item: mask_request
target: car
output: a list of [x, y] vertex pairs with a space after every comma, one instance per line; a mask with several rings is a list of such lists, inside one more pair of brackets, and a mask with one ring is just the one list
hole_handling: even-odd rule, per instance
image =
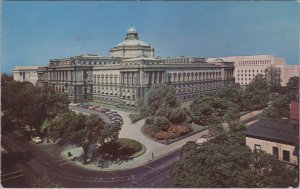
[[88, 109], [93, 110], [95, 110], [96, 107], [92, 106], [88, 106]]
[[123, 117], [118, 114], [119, 115], [117, 115], [113, 114], [115, 117], [121, 118]]
[[37, 144], [40, 143], [42, 143], [42, 139], [39, 137], [33, 137], [32, 140], [34, 142]]
[[104, 114], [108, 115], [114, 115], [109, 111]]
[[115, 120], [114, 122], [119, 124], [122, 125], [123, 123], [123, 122], [119, 120]]
[[107, 115], [110, 119], [113, 118], [113, 115], [109, 114]]

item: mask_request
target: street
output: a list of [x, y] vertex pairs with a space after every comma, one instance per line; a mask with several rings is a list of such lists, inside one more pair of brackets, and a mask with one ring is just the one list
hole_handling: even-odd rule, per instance
[[171, 180], [168, 173], [169, 166], [178, 158], [179, 151], [173, 152], [161, 158], [134, 169], [118, 171], [99, 171], [89, 170], [78, 166], [73, 162], [63, 158], [59, 154], [61, 147], [54, 144], [48, 144], [48, 148], [45, 150], [39, 147], [39, 145], [28, 141], [19, 140], [13, 133], [2, 136], [2, 146], [10, 153], [15, 153], [17, 152], [22, 153], [27, 152], [31, 154], [26, 161], [21, 161], [17, 162], [17, 167], [9, 169], [11, 172], [15, 171], [20, 174], [12, 175], [11, 180], [5, 180], [6, 174], [3, 174], [1, 182], [3, 186], [12, 187], [29, 187], [28, 183], [32, 183], [45, 172], [46, 172], [53, 181], [61, 183], [65, 187], [143, 187], [172, 187]]

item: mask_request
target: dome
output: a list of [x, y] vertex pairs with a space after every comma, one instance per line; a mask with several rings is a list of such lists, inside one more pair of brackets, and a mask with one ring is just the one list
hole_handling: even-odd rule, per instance
[[132, 26], [132, 27], [129, 28], [127, 32], [128, 33], [137, 33], [136, 29]]
[[154, 55], [154, 49], [147, 43], [146, 43], [139, 39], [138, 34], [138, 33], [134, 27], [130, 27], [127, 31], [126, 36], [124, 41], [118, 44], [110, 50], [112, 56], [115, 57], [137, 57], [141, 56], [146, 57], [153, 57]]
[[121, 46], [148, 46], [146, 47], [150, 46], [150, 45], [140, 40], [126, 40], [116, 45], [116, 47]]

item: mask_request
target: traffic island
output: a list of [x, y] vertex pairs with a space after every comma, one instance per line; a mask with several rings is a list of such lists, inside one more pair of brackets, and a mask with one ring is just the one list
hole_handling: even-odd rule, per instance
[[88, 155], [87, 163], [84, 164], [83, 152], [82, 148], [79, 148], [70, 146], [65, 149], [62, 153], [64, 157], [71, 160], [76, 163], [76, 164], [85, 168], [88, 168], [96, 170], [111, 169], [111, 168], [116, 169], [122, 164], [133, 160], [143, 155], [146, 151], [146, 147], [142, 144], [135, 140], [126, 138], [121, 138], [114, 142], [109, 142], [99, 147], [98, 145], [92, 145], [89, 150]]

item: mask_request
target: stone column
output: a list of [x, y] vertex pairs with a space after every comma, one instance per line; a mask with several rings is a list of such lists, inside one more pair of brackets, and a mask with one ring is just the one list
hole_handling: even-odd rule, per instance
[[152, 83], [155, 83], [155, 78], [154, 80], [155, 74], [154, 70], [152, 73]]
[[145, 74], [143, 70], [140, 70], [139, 76], [139, 80], [138, 84], [143, 86], [144, 84], [145, 79], [144, 81]]

